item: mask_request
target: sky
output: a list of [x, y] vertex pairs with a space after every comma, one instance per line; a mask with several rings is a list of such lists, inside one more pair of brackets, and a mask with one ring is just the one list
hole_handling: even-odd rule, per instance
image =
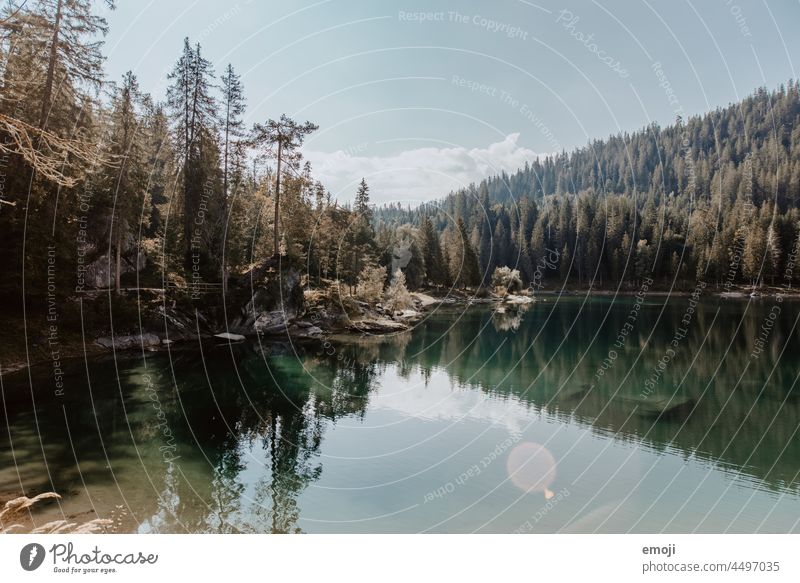
[[800, 36], [793, 30], [800, 21], [800, 0], [773, 1], [727, 0], [607, 0], [597, 1], [459, 0], [396, 1], [362, 0], [243, 0], [228, 2], [205, 0], [117, 0], [117, 9], [106, 14], [110, 27], [105, 46], [108, 76], [114, 80], [130, 69], [138, 76], [142, 88], [162, 100], [185, 37], [201, 44], [204, 55], [220, 73], [229, 62], [242, 77], [247, 98], [246, 125], [287, 114], [301, 121], [311, 120], [321, 128], [307, 140], [303, 155], [312, 162], [316, 174], [339, 200], [350, 201], [362, 176], [369, 182], [373, 203], [399, 202], [404, 205], [438, 199], [450, 191], [504, 170], [510, 173], [536, 157], [584, 146], [591, 140], [638, 129], [650, 123], [671, 124], [677, 115], [699, 114], [741, 99], [761, 85], [772, 89], [796, 77], [800, 61]]

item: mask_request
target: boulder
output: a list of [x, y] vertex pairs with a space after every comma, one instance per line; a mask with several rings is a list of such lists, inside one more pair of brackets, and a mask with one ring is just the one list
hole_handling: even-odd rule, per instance
[[[84, 279], [86, 287], [95, 288], [108, 288], [114, 286], [115, 282], [115, 259], [107, 253], [105, 253], [87, 265], [84, 274]], [[121, 263], [121, 273], [123, 274], [141, 270], [146, 266], [146, 256], [144, 252], [140, 250], [136, 253], [136, 258], [123, 257]]]
[[254, 330], [259, 333], [270, 334], [285, 332], [289, 319], [288, 315], [282, 310], [274, 310], [267, 312], [261, 313], [256, 319], [253, 325]]

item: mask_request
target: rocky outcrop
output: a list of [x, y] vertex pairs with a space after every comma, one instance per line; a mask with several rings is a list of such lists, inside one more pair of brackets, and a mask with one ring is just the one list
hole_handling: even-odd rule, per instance
[[380, 334], [387, 333], [404, 331], [409, 329], [409, 325], [402, 322], [395, 321], [388, 318], [362, 318], [364, 319], [353, 320], [349, 322], [347, 328], [352, 331], [364, 333]]
[[160, 338], [155, 334], [151, 333], [145, 333], [140, 335], [121, 335], [109, 337], [102, 337], [95, 340], [96, 344], [108, 349], [123, 350], [140, 347], [146, 348], [159, 346], [161, 342]]
[[241, 307], [238, 316], [229, 319], [225, 324], [228, 331], [245, 335], [254, 333], [272, 335], [287, 334], [295, 320], [304, 313], [304, 301], [299, 272], [293, 268], [280, 269], [273, 260], [268, 260], [239, 278], [231, 295]]
[[[89, 288], [107, 288], [112, 287], [115, 283], [115, 258], [106, 253], [97, 258], [86, 266], [84, 274], [84, 285]], [[144, 252], [140, 250], [132, 257], [123, 257], [121, 263], [121, 274], [129, 273], [141, 270], [146, 266], [146, 256]]]

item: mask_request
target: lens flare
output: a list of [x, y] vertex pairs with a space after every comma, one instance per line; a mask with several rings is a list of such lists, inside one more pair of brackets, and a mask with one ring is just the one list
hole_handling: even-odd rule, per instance
[[543, 445], [532, 442], [523, 442], [516, 446], [509, 455], [507, 462], [507, 469], [509, 477], [514, 484], [525, 492], [542, 492], [547, 500], [555, 495], [549, 488], [556, 477], [556, 463], [551, 453]]

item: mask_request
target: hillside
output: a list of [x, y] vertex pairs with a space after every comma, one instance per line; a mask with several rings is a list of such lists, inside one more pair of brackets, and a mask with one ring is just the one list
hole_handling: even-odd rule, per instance
[[419, 209], [383, 208], [376, 213], [378, 231], [407, 223], [420, 226], [422, 214], [429, 215], [444, 244], [456, 244], [455, 217], [463, 217], [471, 244], [477, 252], [484, 283], [488, 282], [495, 267], [505, 265], [517, 267], [526, 283], [535, 282], [599, 287], [634, 286], [650, 276], [660, 285], [694, 286], [696, 280], [728, 288], [736, 284], [781, 283], [798, 281], [793, 265], [797, 245], [800, 196], [800, 95], [797, 81], [773, 91], [761, 89], [740, 102], [663, 128], [654, 124], [633, 133], [613, 136], [573, 151], [531, 162], [514, 174], [495, 176]]

